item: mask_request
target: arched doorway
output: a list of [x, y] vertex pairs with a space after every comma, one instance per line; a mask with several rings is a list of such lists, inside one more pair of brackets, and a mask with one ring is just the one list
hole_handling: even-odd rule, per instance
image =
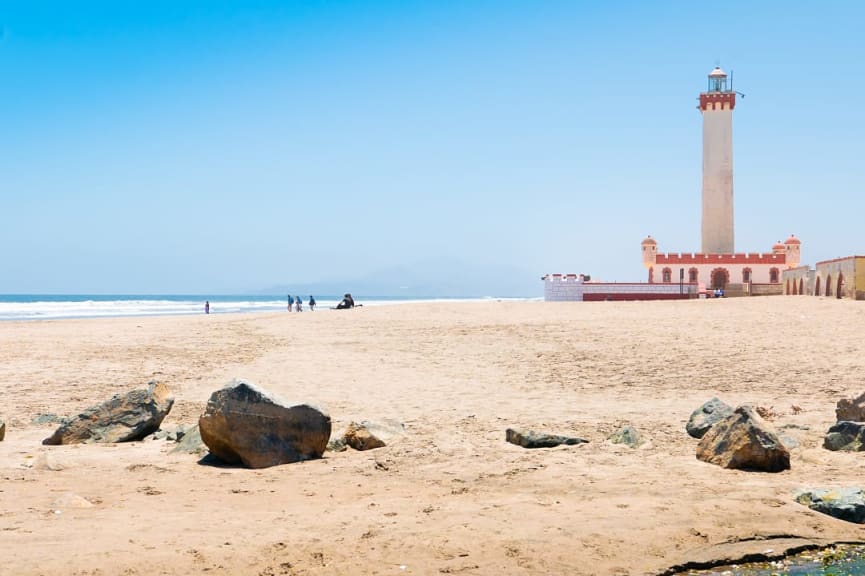
[[796, 279], [792, 280], [792, 294], [794, 295], [798, 295], [798, 286], [795, 280]]
[[726, 287], [729, 281], [729, 274], [728, 270], [721, 268], [715, 268], [711, 273], [711, 286], [713, 290], [719, 289], [722, 290], [726, 290]]
[[841, 299], [843, 295], [842, 287], [843, 283], [843, 275], [840, 271], [837, 279], [836, 296], [839, 299]]
[[803, 295], [804, 294], [803, 287], [803, 280], [804, 279], [800, 278], [799, 283], [799, 295]]
[[815, 290], [814, 295], [816, 296], [820, 296], [821, 284], [821, 279], [819, 276], [816, 278], [815, 285]]
[[785, 295], [790, 295], [792, 294], [791, 289], [791, 283], [790, 279], [787, 279], [785, 285]]
[[832, 278], [830, 273], [827, 277], [825, 287], [825, 296], [829, 297], [830, 296], [832, 295], [831, 290], [832, 282]]

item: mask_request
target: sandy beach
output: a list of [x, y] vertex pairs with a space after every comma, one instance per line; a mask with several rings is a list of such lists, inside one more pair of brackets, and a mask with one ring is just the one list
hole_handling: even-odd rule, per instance
[[[838, 399], [865, 392], [865, 308], [861, 302], [801, 296], [671, 302], [573, 303], [507, 302], [408, 304], [334, 311], [0, 323], [0, 416], [8, 426], [0, 449], [0, 575], [252, 574], [264, 576], [314, 574], [657, 574], [690, 560], [784, 547], [791, 537], [821, 542], [865, 540], [864, 528], [822, 515], [792, 501], [791, 493], [801, 487], [861, 485], [863, 454], [831, 452], [821, 447]], [[195, 424], [211, 393], [235, 377], [248, 379], [286, 399], [316, 403], [327, 409], [337, 430], [354, 420], [392, 418], [403, 421], [409, 433], [401, 442], [374, 451], [329, 453], [319, 460], [258, 470], [202, 465], [194, 455], [169, 453], [174, 444], [161, 439], [110, 445], [41, 446], [57, 425], [33, 423], [38, 414], [68, 415], [155, 379], [169, 384], [177, 400], [162, 428]], [[733, 406], [749, 402], [776, 412], [772, 425], [796, 424], [786, 432], [801, 444], [791, 451], [791, 470], [775, 474], [725, 470], [695, 459], [696, 442], [683, 429], [691, 411], [715, 395]], [[589, 444], [528, 451], [503, 441], [508, 426], [585, 437]], [[626, 423], [635, 426], [648, 441], [636, 450], [606, 439]]]

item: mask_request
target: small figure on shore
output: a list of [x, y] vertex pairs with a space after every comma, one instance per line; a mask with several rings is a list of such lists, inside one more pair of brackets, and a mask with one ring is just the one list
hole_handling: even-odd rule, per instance
[[295, 296], [295, 308], [296, 312], [301, 312], [302, 310], [302, 300], [300, 296], [298, 295], [299, 296]]
[[293, 300], [290, 294], [288, 295], [287, 296], [287, 308], [288, 312], [291, 312], [292, 310], [292, 306]]
[[316, 301], [312, 295], [310, 295], [308, 304], [310, 311], [314, 311], [316, 305]]
[[355, 303], [350, 293], [346, 293], [343, 299], [336, 307], [336, 309], [349, 309], [355, 307]]
[[210, 304], [208, 299], [205, 304], [204, 311], [205, 309], [205, 314], [209, 314], [210, 312]]

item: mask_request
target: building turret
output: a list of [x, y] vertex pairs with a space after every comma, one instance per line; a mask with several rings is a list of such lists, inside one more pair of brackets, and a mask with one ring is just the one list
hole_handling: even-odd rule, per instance
[[772, 249], [772, 253], [775, 254], [786, 254], [786, 246], [779, 240], [773, 245]]
[[794, 268], [798, 267], [801, 261], [801, 241], [792, 234], [784, 243], [786, 250], [786, 264], [788, 268]]
[[643, 240], [641, 244], [642, 248], [642, 253], [643, 265], [650, 270], [655, 266], [657, 253], [657, 242], [650, 235], [647, 238]]

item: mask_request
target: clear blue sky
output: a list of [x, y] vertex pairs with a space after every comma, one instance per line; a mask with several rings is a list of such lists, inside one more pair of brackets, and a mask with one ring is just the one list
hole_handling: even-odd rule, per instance
[[695, 102], [713, 65], [735, 70], [735, 88], [747, 94], [737, 105], [734, 121], [736, 249], [761, 252], [793, 232], [802, 239], [805, 263], [865, 252], [863, 183], [865, 3], [845, 2], [438, 1], [302, 2], [271, 1], [0, 2], [0, 259], [0, 292], [167, 293], [232, 293], [294, 283], [353, 277], [434, 258], [446, 275], [451, 259], [470, 267], [510, 266], [535, 279], [546, 272], [586, 272], [605, 280], [643, 280], [639, 241], [651, 233], [664, 251], [696, 251], [700, 243], [701, 121]]

